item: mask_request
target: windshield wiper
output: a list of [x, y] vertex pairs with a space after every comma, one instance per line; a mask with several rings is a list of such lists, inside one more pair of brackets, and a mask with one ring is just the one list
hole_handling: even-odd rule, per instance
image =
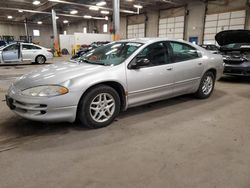
[[91, 64], [104, 65], [106, 64], [99, 62], [92, 62], [86, 59], [80, 59], [79, 63], [80, 61], [80, 63], [83, 62]]

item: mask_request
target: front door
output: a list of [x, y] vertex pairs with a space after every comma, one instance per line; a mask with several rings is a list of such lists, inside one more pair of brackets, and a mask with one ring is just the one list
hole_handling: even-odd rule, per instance
[[21, 53], [20, 44], [12, 44], [8, 46], [3, 49], [2, 54], [2, 58], [4, 63], [17, 63], [21, 62]]
[[[132, 60], [128, 66], [127, 71], [128, 98], [128, 103], [129, 107], [143, 104], [159, 100], [171, 96], [172, 92], [173, 77], [172, 66], [168, 64], [169, 62], [169, 56], [167, 48], [165, 42], [157, 42], [146, 47]], [[147, 65], [134, 68], [130, 68], [130, 64], [135, 64], [141, 59], [146, 59], [150, 61]]]

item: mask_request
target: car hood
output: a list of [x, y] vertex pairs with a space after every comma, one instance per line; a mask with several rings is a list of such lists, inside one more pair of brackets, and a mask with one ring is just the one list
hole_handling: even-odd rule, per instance
[[222, 46], [234, 43], [250, 43], [250, 30], [226, 30], [228, 31], [223, 31], [216, 34], [215, 39], [220, 46]]
[[84, 63], [68, 62], [59, 62], [61, 63], [56, 63], [51, 65], [45, 66], [42, 68], [37, 69], [29, 73], [22, 76], [15, 81], [13, 85], [17, 88], [21, 90], [37, 86], [50, 84], [51, 85], [56, 84], [60, 84], [71, 79], [81, 76], [85, 76], [91, 74], [101, 71], [104, 71], [107, 66], [97, 65]]

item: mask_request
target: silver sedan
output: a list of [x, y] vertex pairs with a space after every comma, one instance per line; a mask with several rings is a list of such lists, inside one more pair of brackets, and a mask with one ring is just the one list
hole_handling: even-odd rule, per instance
[[22, 76], [15, 81], [10, 87], [6, 96], [7, 105], [17, 114], [25, 118], [38, 121], [47, 121], [54, 122], [63, 121], [74, 122], [77, 118], [84, 125], [90, 128], [99, 128], [109, 125], [119, 113], [121, 111], [136, 106], [177, 96], [185, 94], [193, 93], [199, 98], [204, 99], [209, 97], [213, 92], [215, 81], [220, 78], [223, 72], [223, 61], [221, 56], [210, 53], [198, 46], [183, 41], [162, 39], [153, 39], [145, 38], [143, 39], [136, 39], [114, 42], [89, 52], [75, 61], [66, 62], [62, 62], [44, 67]]
[[51, 49], [45, 48], [41, 46], [30, 43], [14, 43], [4, 46], [0, 47], [0, 64], [10, 64], [29, 63], [33, 63], [43, 64], [48, 60], [53, 58], [53, 55]]

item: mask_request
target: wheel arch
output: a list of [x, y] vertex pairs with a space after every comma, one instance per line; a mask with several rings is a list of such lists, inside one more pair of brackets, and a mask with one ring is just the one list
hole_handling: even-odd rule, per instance
[[38, 57], [41, 56], [43, 56], [45, 59], [45, 63], [47, 60], [46, 56], [42, 54], [38, 54], [37, 56], [36, 54], [35, 61], [36, 62]]
[[212, 72], [214, 76], [215, 81], [216, 80], [217, 74], [217, 70], [215, 68], [211, 68], [206, 71], [207, 72]]
[[78, 113], [81, 101], [90, 90], [101, 85], [105, 85], [111, 87], [116, 90], [119, 96], [121, 104], [121, 109], [119, 110], [123, 111], [126, 110], [127, 106], [127, 103], [126, 92], [123, 85], [120, 83], [116, 81], [106, 81], [98, 83], [97, 83], [90, 86], [85, 90], [80, 99], [77, 106], [77, 113]]

